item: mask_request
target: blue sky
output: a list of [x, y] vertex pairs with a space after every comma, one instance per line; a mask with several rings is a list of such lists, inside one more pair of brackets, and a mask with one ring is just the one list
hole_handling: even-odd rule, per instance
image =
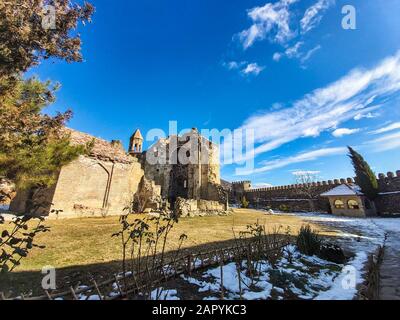
[[[317, 171], [321, 180], [353, 176], [352, 168], [343, 147], [351, 144], [363, 154], [377, 173], [400, 169], [400, 41], [400, 2], [396, 0], [357, 0], [353, 1], [329, 0], [231, 1], [191, 0], [117, 1], [91, 0], [96, 8], [93, 23], [79, 29], [82, 36], [85, 62], [72, 64], [51, 60], [30, 71], [44, 80], [51, 79], [62, 83], [57, 102], [49, 111], [72, 108], [75, 116], [68, 126], [107, 139], [122, 139], [127, 147], [129, 137], [137, 127], [144, 133], [153, 128], [168, 130], [168, 121], [176, 120], [180, 129], [191, 127], [225, 129], [250, 128], [255, 130], [256, 144], [255, 170], [238, 176], [235, 170], [241, 164], [223, 165], [221, 175], [228, 180], [252, 180], [254, 185], [277, 185], [294, 183], [293, 171]], [[349, 4], [356, 8], [356, 30], [343, 30], [342, 25], [342, 7]]]

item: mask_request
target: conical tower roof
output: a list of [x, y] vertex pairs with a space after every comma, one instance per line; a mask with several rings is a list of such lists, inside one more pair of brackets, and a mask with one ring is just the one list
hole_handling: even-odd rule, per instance
[[139, 129], [137, 129], [133, 134], [131, 138], [139, 139], [143, 140], [143, 137]]

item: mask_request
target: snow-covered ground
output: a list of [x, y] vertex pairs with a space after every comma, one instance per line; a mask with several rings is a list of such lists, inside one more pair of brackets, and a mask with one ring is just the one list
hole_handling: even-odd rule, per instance
[[400, 232], [400, 218], [359, 218], [341, 217], [323, 214], [316, 214], [298, 213], [296, 214], [290, 214], [303, 218], [304, 220], [323, 225], [328, 226], [330, 230], [336, 230], [338, 234], [338, 241], [343, 245], [356, 252], [364, 251], [369, 253], [375, 250], [378, 245], [382, 245], [384, 242], [386, 234]]
[[[365, 280], [365, 267], [369, 254], [375, 251], [378, 246], [384, 244], [387, 234], [390, 240], [385, 244], [400, 248], [400, 224], [400, 219], [394, 218], [368, 218], [362, 219], [358, 218], [340, 217], [330, 215], [314, 213], [278, 213], [282, 215], [295, 215], [307, 221], [328, 227], [330, 231], [336, 231], [337, 236], [334, 241], [339, 243], [345, 249], [352, 252], [355, 256], [345, 265], [339, 265], [313, 257], [302, 255], [292, 246], [288, 249], [292, 252], [290, 261], [286, 254], [275, 266], [271, 266], [267, 261], [261, 261], [260, 274], [255, 282], [250, 279], [244, 269], [239, 273], [242, 280], [242, 297], [249, 300], [256, 299], [283, 299], [287, 295], [301, 299], [330, 300], [352, 300], [357, 292], [357, 286]], [[198, 293], [208, 293], [204, 300], [214, 300], [220, 298], [221, 272], [220, 266], [206, 271], [199, 277], [182, 276], [183, 280], [197, 288]], [[227, 263], [223, 268], [224, 299], [239, 299], [239, 290], [238, 271], [234, 263]], [[177, 299], [180, 292], [174, 289], [173, 299]], [[279, 214], [274, 212], [267, 212], [267, 214]], [[283, 281], [284, 285], [279, 286], [278, 283]]]
[[[298, 252], [295, 246], [289, 246], [285, 251], [284, 255], [274, 266], [266, 261], [260, 261], [259, 269], [260, 273], [256, 278], [251, 279], [246, 271], [246, 262], [243, 261], [240, 273], [242, 293], [242, 298], [246, 300], [271, 299], [281, 300], [288, 297], [309, 300], [313, 299], [320, 300], [351, 300], [357, 292], [356, 286], [363, 282], [362, 270], [368, 256], [363, 252], [357, 253], [355, 257], [345, 265], [341, 265], [326, 261], [314, 256], [306, 256]], [[188, 283], [197, 287], [198, 293], [208, 293], [204, 300], [214, 300], [220, 298], [221, 290], [221, 268], [217, 267], [206, 271], [199, 277], [191, 277], [183, 275], [181, 278]], [[235, 263], [227, 263], [223, 268], [223, 277], [224, 299], [240, 299], [239, 274]]]
[[[314, 256], [301, 255], [293, 245], [286, 248], [282, 257], [273, 266], [267, 261], [259, 261], [259, 274], [255, 277], [250, 277], [247, 271], [246, 261], [242, 261], [239, 273], [235, 263], [228, 263], [223, 266], [223, 282], [224, 299], [240, 299], [239, 274], [241, 279], [242, 298], [247, 300], [266, 299], [280, 299], [331, 300], [352, 300], [357, 292], [357, 286], [365, 280], [365, 267], [369, 254], [375, 251], [378, 245], [383, 245], [387, 235], [388, 239], [386, 245], [396, 249], [400, 248], [400, 219], [394, 218], [352, 218], [313, 213], [279, 213], [279, 215], [295, 215], [302, 218], [305, 222], [320, 224], [327, 227], [331, 231], [336, 231], [335, 242], [339, 243], [346, 250], [350, 251], [355, 255], [345, 265], [341, 265], [326, 261]], [[218, 300], [221, 296], [221, 267], [214, 267], [191, 276], [182, 275], [180, 281], [192, 288], [194, 297], [201, 297], [205, 300]], [[154, 289], [151, 293], [151, 299], [168, 300], [178, 300], [184, 297], [178, 288], [169, 286]], [[80, 299], [99, 299], [97, 295], [80, 296]], [[115, 283], [113, 290], [109, 295], [110, 297], [118, 293], [118, 287]], [[266, 214], [278, 214], [273, 211]]]

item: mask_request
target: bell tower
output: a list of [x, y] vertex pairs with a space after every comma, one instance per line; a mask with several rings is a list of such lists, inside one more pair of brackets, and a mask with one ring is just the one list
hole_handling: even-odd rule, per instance
[[143, 137], [139, 129], [137, 129], [133, 134], [130, 139], [129, 150], [128, 150], [130, 154], [137, 154], [142, 153], [143, 141]]

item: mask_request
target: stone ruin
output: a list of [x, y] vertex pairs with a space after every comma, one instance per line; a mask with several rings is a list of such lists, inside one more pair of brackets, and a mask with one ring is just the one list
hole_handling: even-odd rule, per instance
[[[70, 136], [72, 144], [92, 144], [89, 155], [82, 156], [60, 169], [56, 185], [46, 189], [18, 190], [10, 206], [10, 211], [22, 214], [30, 213], [45, 216], [68, 217], [118, 215], [128, 211], [147, 212], [167, 212], [182, 216], [188, 216], [221, 213], [227, 211], [227, 195], [221, 184], [218, 146], [214, 144], [204, 137], [195, 129], [182, 136], [172, 136], [158, 141], [147, 150], [143, 152], [143, 137], [138, 129], [130, 138], [128, 153], [124, 149], [122, 144], [118, 139], [110, 142], [70, 129], [65, 129]], [[32, 206], [32, 203], [40, 203], [40, 206]], [[184, 154], [191, 161], [185, 161]]]

